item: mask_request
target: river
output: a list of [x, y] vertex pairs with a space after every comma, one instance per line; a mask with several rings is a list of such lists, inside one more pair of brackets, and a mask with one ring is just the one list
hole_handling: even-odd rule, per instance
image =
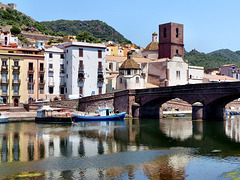
[[193, 121], [189, 118], [167, 118], [158, 120], [144, 119], [125, 119], [124, 121], [108, 122], [83, 122], [72, 125], [48, 124], [39, 124], [23, 122], [21, 123], [14, 123], [0, 124], [0, 178], [5, 179], [115, 179], [202, 179], [206, 180], [219, 179], [232, 179], [240, 177], [240, 117], [236, 116], [224, 121]]

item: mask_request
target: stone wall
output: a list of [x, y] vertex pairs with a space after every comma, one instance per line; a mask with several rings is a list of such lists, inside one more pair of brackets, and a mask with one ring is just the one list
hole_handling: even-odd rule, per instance
[[42, 41], [49, 41], [51, 39], [58, 40], [59, 39], [63, 39], [63, 37], [59, 36], [51, 36], [38, 34], [24, 33], [20, 33], [27, 38], [32, 39], [37, 41], [41, 40]]

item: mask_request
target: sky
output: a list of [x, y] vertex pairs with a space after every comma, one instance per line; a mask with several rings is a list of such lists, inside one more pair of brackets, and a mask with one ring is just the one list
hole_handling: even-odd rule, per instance
[[163, 0], [122, 0], [120, 1], [112, 0], [43, 0], [39, 1], [33, 0], [0, 0], [4, 4], [13, 3], [17, 4], [18, 10], [38, 21], [49, 21], [62, 19], [71, 20], [101, 20], [114, 28], [126, 38], [130, 40], [137, 45], [145, 48], [151, 41], [153, 32], [158, 32], [158, 25], [170, 22], [179, 23], [184, 25], [184, 46], [187, 51], [191, 51], [193, 49], [206, 53], [221, 49], [229, 49], [233, 51], [240, 50], [239, 44], [240, 22], [240, 0]]

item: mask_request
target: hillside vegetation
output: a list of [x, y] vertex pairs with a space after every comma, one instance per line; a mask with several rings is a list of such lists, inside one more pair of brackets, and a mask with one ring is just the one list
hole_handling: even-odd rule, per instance
[[190, 65], [199, 66], [203, 66], [205, 70], [206, 69], [213, 69], [221, 66], [227, 64], [235, 64], [239, 66], [240, 66], [240, 51], [238, 51], [234, 52], [228, 49], [221, 49], [207, 54], [196, 51], [198, 50], [193, 50], [189, 52], [184, 51], [184, 59], [188, 61]]
[[63, 36], [66, 35], [73, 35], [77, 36], [79, 33], [80, 35], [87, 31], [89, 38], [95, 39], [94, 38], [100, 41], [113, 41], [119, 43], [130, 42], [127, 39], [113, 28], [105, 23], [99, 20], [84, 21], [76, 20], [71, 21], [69, 20], [59, 20], [55, 21], [47, 21], [41, 22], [41, 24], [50, 29], [50, 30]]

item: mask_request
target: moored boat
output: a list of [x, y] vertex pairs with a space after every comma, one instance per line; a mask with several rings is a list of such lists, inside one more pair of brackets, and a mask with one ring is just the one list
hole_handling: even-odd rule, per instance
[[72, 115], [74, 118], [74, 122], [87, 121], [108, 121], [123, 120], [126, 114], [126, 112], [116, 113], [112, 113], [112, 112], [111, 108], [105, 107], [106, 108], [99, 109], [99, 114], [95, 115], [84, 115], [72, 114]]
[[[37, 111], [37, 117], [35, 117], [35, 122], [38, 123], [73, 123], [74, 116], [73, 118], [70, 113], [59, 114], [54, 116], [53, 117], [52, 113], [54, 109], [53, 110], [50, 106], [46, 105], [48, 106], [44, 105], [46, 106], [39, 107]], [[50, 114], [50, 115], [48, 114], [49, 112]]]
[[0, 112], [0, 123], [7, 123], [9, 119], [9, 116], [2, 115]]
[[172, 116], [177, 117], [185, 117], [185, 114], [175, 114]]

